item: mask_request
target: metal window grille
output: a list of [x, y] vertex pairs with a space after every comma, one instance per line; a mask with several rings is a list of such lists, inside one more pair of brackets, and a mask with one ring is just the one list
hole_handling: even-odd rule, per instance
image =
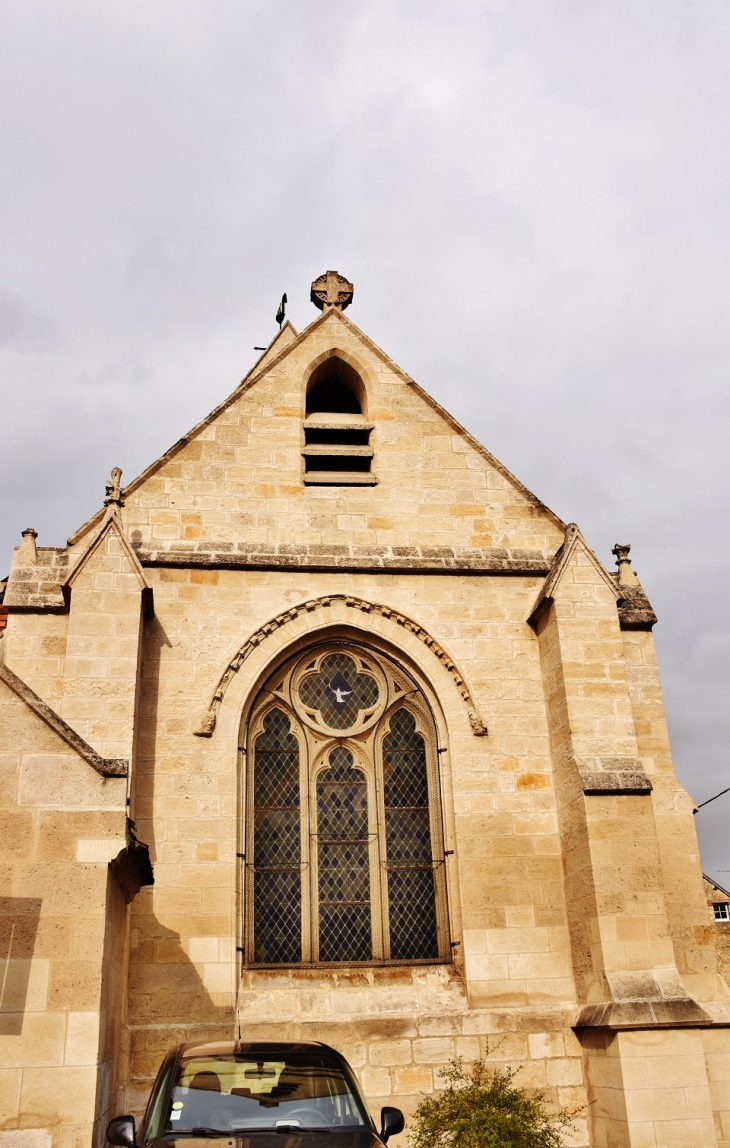
[[371, 903], [368, 838], [368, 809], [366, 780], [362, 772], [353, 768], [353, 755], [343, 747], [338, 747], [329, 754], [329, 768], [319, 774], [317, 780], [317, 833], [319, 888], [319, 961], [368, 961], [372, 955], [371, 932]]
[[435, 728], [425, 700], [405, 671], [386, 659], [331, 643], [316, 652], [299, 652], [264, 688], [250, 718], [247, 801], [249, 844], [246, 850], [246, 960], [253, 965], [278, 965], [428, 961], [450, 958]]
[[391, 717], [390, 730], [383, 742], [383, 772], [385, 812], [390, 944], [391, 959], [424, 959], [438, 957], [438, 948], [426, 754], [423, 737], [417, 733], [415, 718], [402, 707]]
[[297, 963], [301, 961], [301, 876], [299, 747], [288, 718], [281, 710], [273, 709], [264, 719], [264, 729], [255, 740], [254, 755], [254, 869], [253, 880], [254, 920], [254, 960], [261, 963]]

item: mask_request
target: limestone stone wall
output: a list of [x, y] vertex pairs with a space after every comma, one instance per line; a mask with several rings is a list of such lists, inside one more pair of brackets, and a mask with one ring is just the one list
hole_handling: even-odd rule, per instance
[[[255, 371], [240, 390], [187, 438], [185, 445], [125, 493], [124, 522], [132, 540], [144, 551], [175, 545], [192, 553], [198, 542], [281, 544], [470, 548], [503, 547], [554, 552], [563, 540], [559, 522], [406, 376], [341, 315], [332, 312], [311, 326], [306, 336], [263, 370]], [[335, 353], [353, 366], [365, 382], [367, 418], [372, 422], [373, 472], [379, 480], [377, 486], [314, 487], [303, 485], [302, 432], [307, 381], [320, 361]], [[86, 533], [73, 538], [72, 556], [81, 551]]]
[[707, 918], [706, 901], [703, 894], [701, 863], [693, 816], [694, 802], [674, 774], [654, 642], [650, 632], [623, 631], [622, 636], [639, 755], [653, 786], [652, 801], [662, 868], [664, 896], [677, 967], [688, 992], [698, 1000], [710, 1000], [727, 997], [727, 988], [718, 980], [715, 947]]
[[68, 586], [72, 602], [67, 621], [65, 653], [62, 673], [63, 693], [59, 701], [59, 713], [104, 756], [133, 760], [136, 731], [137, 698], [141, 652], [142, 594], [146, 580], [114, 516], [109, 516], [96, 543], [72, 571]]
[[[155, 888], [141, 893], [132, 906], [129, 1024], [133, 1052], [131, 1105], [140, 1110], [163, 1052], [178, 1039], [250, 1031], [301, 1031], [349, 1048], [355, 1031], [368, 1032], [374, 1060], [356, 1063], [372, 1103], [399, 1102], [412, 1109], [424, 1079], [432, 1083], [439, 1053], [454, 1048], [454, 1035], [472, 1038], [463, 1048], [475, 1052], [478, 1037], [519, 1028], [524, 1036], [499, 1046], [514, 1060], [518, 1043], [529, 1060], [531, 1035], [566, 1029], [566, 1009], [574, 999], [546, 725], [537, 708], [542, 693], [538, 645], [525, 620], [538, 588], [538, 579], [442, 578], [151, 569], [156, 611], [146, 630], [135, 817], [155, 857]], [[448, 874], [455, 963], [453, 970], [355, 970], [335, 993], [325, 973], [303, 975], [294, 988], [290, 972], [247, 973], [240, 993], [235, 946], [240, 943], [240, 806], [243, 777], [238, 753], [240, 717], [257, 684], [290, 649], [335, 633], [383, 646], [425, 678], [441, 732], [447, 847], [455, 849]], [[193, 736], [224, 663], [252, 631], [298, 601], [337, 592], [350, 592], [356, 602], [376, 601], [417, 622], [452, 654], [491, 733], [477, 738], [455, 677], [417, 634], [394, 618], [338, 599], [278, 626], [233, 675], [210, 739]], [[485, 1000], [502, 1013], [481, 1014], [481, 1029], [471, 1032], [467, 1012]], [[449, 1041], [420, 1045], [444, 1013]], [[561, 1087], [580, 1089], [576, 1061]], [[524, 1069], [547, 1086], [544, 1066]], [[391, 1064], [394, 1030], [402, 1041]], [[558, 1088], [557, 1068], [552, 1069], [549, 1087]], [[430, 1047], [434, 1060], [420, 1059]]]
[[597, 1032], [584, 1039], [591, 1051], [588, 1062], [594, 1143], [607, 1148], [617, 1145], [653, 1144], [662, 1145], [713, 1145], [726, 1143], [727, 1123], [714, 1118], [702, 1031], [656, 1029], [652, 1031], [624, 1031], [611, 1034]]
[[[80, 1072], [79, 1103], [36, 1098], [32, 1064], [12, 1066], [13, 1127], [51, 1128], [59, 1144], [85, 1142], [113, 1109], [141, 1112], [163, 1054], [176, 1043], [223, 1037], [306, 1037], [331, 1042], [350, 1058], [374, 1109], [391, 1102], [411, 1113], [421, 1093], [438, 1088], [438, 1069], [453, 1055], [520, 1065], [520, 1082], [577, 1111], [574, 1145], [727, 1146], [730, 991], [717, 970], [689, 799], [672, 772], [648, 607], [639, 586], [625, 610], [619, 589], [574, 527], [566, 527], [337, 311], [329, 310], [299, 338], [289, 327], [232, 397], [130, 485], [73, 536], [46, 604], [13, 607], [4, 641], [6, 663], [87, 737], [97, 752], [131, 761], [130, 812], [154, 862], [155, 885], [141, 890], [127, 915], [108, 875], [104, 842], [124, 835], [123, 781], [84, 775], [81, 789], [47, 756], [36, 793], [15, 784], [7, 815], [23, 828], [9, 888], [33, 898], [44, 881], [57, 881], [49, 902], [70, 928], [68, 964], [48, 979], [64, 989], [27, 998], [43, 1002], [43, 1035], [59, 1033], [48, 1056], [54, 1072]], [[242, 969], [245, 718], [261, 684], [292, 653], [333, 637], [373, 646], [410, 671], [431, 705], [438, 734], [453, 962], [410, 967], [273, 970]], [[306, 386], [314, 368], [335, 353], [361, 374], [372, 433], [374, 486], [307, 486], [302, 455]], [[98, 1018], [79, 1062], [72, 1034], [87, 1013]], [[94, 969], [74, 977], [79, 931]], [[30, 570], [26, 538], [10, 573]], [[103, 1098], [90, 1102], [92, 1074]]]
[[[98, 1132], [99, 1114], [108, 1109], [114, 1060], [113, 1043], [121, 1022], [123, 963], [119, 966], [113, 982], [104, 979], [105, 947], [107, 965], [116, 965], [116, 944], [110, 945], [108, 907], [109, 859], [124, 847], [126, 779], [99, 776], [0, 679], [0, 886], [0, 1142], [69, 1148], [90, 1144]], [[114, 889], [118, 933], [123, 931], [126, 903]]]
[[586, 1092], [580, 1043], [569, 1028], [569, 1016], [558, 1009], [510, 1011], [469, 1008], [464, 980], [455, 967], [424, 967], [412, 969], [364, 969], [329, 973], [321, 969], [286, 972], [252, 971], [245, 973], [239, 1000], [238, 1017], [243, 1038], [320, 1039], [341, 1049], [355, 1069], [375, 1115], [383, 1104], [396, 1104], [409, 1116], [422, 1096], [440, 1088], [440, 1069], [456, 1056], [468, 1064], [483, 1056], [494, 1065], [519, 1067], [519, 1081], [524, 1087], [542, 1090], [548, 1102], [579, 1110], [570, 1143], [587, 1144]]

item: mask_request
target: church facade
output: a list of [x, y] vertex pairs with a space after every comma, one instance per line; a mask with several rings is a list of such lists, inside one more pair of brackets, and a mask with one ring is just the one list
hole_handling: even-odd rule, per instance
[[81, 1148], [102, 1143], [109, 1116], [142, 1109], [162, 1056], [176, 1042], [222, 1038], [321, 1039], [346, 1054], [373, 1108], [393, 1103], [409, 1114], [453, 1057], [521, 1067], [516, 1081], [577, 1112], [570, 1143], [598, 1148], [719, 1148], [730, 1143], [730, 991], [719, 971], [689, 797], [673, 772], [652, 635], [655, 616], [622, 545], [611, 573], [591, 551], [576, 525], [565, 525], [348, 319], [352, 284], [331, 271], [311, 285], [318, 314], [301, 334], [287, 322], [231, 397], [126, 487], [115, 469], [98, 513], [59, 548], [42, 547], [28, 529], [14, 553], [1, 609], [0, 748], [0, 1148]]

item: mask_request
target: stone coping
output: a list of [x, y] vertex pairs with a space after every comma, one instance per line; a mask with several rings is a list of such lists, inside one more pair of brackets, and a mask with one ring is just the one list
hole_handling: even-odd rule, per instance
[[461, 550], [448, 547], [410, 546], [283, 544], [216, 542], [179, 543], [155, 550], [137, 548], [136, 552], [142, 566], [204, 567], [214, 568], [303, 569], [324, 572], [334, 569], [340, 571], [397, 571], [407, 573], [455, 573], [545, 575], [549, 570], [552, 559], [539, 550], [490, 548]]
[[128, 777], [129, 762], [125, 759], [106, 759], [97, 754], [88, 743], [53, 710], [20, 678], [4, 664], [0, 662], [0, 679], [22, 700], [56, 733], [66, 742], [68, 746], [89, 764], [103, 777]]
[[653, 787], [639, 758], [610, 756], [608, 757], [582, 758], [575, 759], [575, 764], [578, 770], [585, 795], [609, 795], [613, 794], [640, 795], [651, 794]]
[[688, 997], [672, 998], [644, 998], [612, 1001], [583, 1006], [573, 1024], [573, 1028], [607, 1028], [613, 1031], [639, 1029], [709, 1027], [713, 1025], [712, 1017], [696, 1002]]
[[653, 786], [642, 768], [634, 771], [623, 770], [581, 773], [584, 795], [608, 795], [615, 794], [638, 795], [646, 795], [652, 792]]
[[631, 587], [619, 586], [620, 596], [617, 605], [621, 629], [628, 630], [651, 630], [658, 620], [646, 594], [641, 586]]

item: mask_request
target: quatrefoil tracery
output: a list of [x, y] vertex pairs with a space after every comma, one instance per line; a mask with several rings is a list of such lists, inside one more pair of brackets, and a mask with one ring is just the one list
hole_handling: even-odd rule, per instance
[[298, 714], [308, 727], [322, 733], [354, 735], [369, 729], [382, 714], [388, 699], [388, 684], [384, 674], [375, 661], [366, 660], [354, 652], [331, 648], [315, 658], [305, 658], [295, 670], [291, 680], [291, 700]]

